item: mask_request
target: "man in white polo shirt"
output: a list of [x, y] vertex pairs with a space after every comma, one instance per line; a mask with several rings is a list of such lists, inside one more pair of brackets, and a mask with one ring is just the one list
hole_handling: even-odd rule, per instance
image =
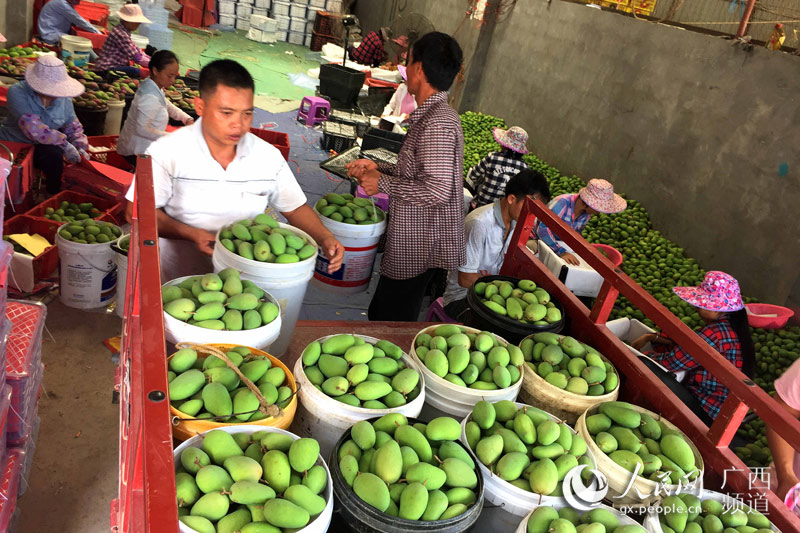
[[469, 307], [467, 303], [467, 291], [481, 276], [496, 275], [500, 272], [518, 218], [520, 214], [526, 198], [531, 197], [546, 203], [549, 199], [549, 187], [545, 177], [535, 170], [525, 169], [511, 177], [505, 188], [505, 197], [475, 209], [465, 218], [466, 250], [466, 263], [457, 270], [448, 272], [447, 288], [443, 297], [444, 311], [453, 319], [463, 322], [463, 316]]
[[[334, 272], [341, 267], [344, 248], [321, 222], [317, 214], [306, 203], [307, 199], [278, 149], [249, 132], [253, 117], [254, 101], [254, 81], [244, 67], [231, 60], [217, 60], [202, 68], [199, 80], [200, 97], [195, 100], [199, 118], [193, 125], [185, 127], [152, 143], [145, 152], [151, 156], [158, 225], [162, 280], [214, 271], [211, 261], [216, 231], [224, 225], [262, 213], [269, 207], [283, 214], [290, 224], [306, 232], [314, 238], [330, 261], [329, 271]], [[135, 187], [134, 182], [125, 197], [133, 202]], [[130, 218], [133, 205], [129, 203], [127, 212]]]

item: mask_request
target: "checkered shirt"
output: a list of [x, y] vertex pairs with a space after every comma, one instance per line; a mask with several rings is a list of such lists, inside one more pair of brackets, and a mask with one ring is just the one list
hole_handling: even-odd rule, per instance
[[470, 171], [468, 178], [476, 189], [475, 203], [477, 207], [491, 203], [505, 196], [505, 188], [511, 177], [528, 168], [527, 164], [522, 160], [507, 156], [502, 152], [492, 152]]
[[459, 115], [449, 106], [447, 92], [439, 92], [427, 99], [409, 118], [410, 128], [395, 166], [382, 168], [383, 172], [379, 180], [379, 191], [388, 194], [390, 203], [384, 255], [381, 266], [381, 274], [393, 279], [402, 280], [412, 278], [432, 268], [455, 270], [466, 262], [463, 199], [463, 135]]
[[366, 37], [362, 40], [361, 44], [350, 53], [350, 59], [364, 65], [377, 65], [382, 62], [386, 54], [383, 41], [377, 32], [373, 31], [368, 33]]
[[95, 64], [95, 70], [100, 71], [110, 70], [115, 67], [124, 66], [129, 66], [131, 60], [140, 60], [144, 55], [141, 50], [132, 42], [131, 33], [124, 25], [120, 23], [111, 31], [102, 48], [98, 59]]
[[[656, 361], [672, 372], [687, 371], [687, 376], [682, 382], [695, 396], [700, 402], [703, 408], [712, 419], [716, 418], [730, 391], [710, 373], [702, 367], [687, 353], [679, 345], [655, 345]], [[743, 366], [743, 361], [740, 342], [736, 333], [732, 330], [728, 320], [724, 318], [707, 325], [698, 332], [699, 336], [728, 360], [740, 371]]]

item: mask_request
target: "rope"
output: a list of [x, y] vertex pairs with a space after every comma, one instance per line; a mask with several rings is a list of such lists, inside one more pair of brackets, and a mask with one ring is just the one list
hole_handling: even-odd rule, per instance
[[[258, 400], [260, 405], [258, 411], [268, 417], [278, 417], [283, 415], [283, 410], [276, 404], [272, 404], [268, 403], [256, 385], [246, 377], [236, 365], [220, 350], [212, 346], [208, 345], [197, 344], [189, 342], [183, 342], [176, 345], [178, 349], [190, 348], [196, 351], [196, 352], [215, 356], [222, 360], [229, 368], [235, 372], [241, 381], [247, 388], [251, 390]], [[283, 401], [291, 400], [291, 398], [296, 392]], [[195, 420], [208, 420], [206, 419], [192, 419]], [[193, 420], [191, 419], [179, 419], [182, 420]], [[235, 413], [234, 415], [245, 413]]]

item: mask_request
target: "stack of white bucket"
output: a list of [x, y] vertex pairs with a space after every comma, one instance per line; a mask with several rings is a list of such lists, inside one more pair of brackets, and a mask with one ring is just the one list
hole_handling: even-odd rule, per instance
[[236, 26], [236, 2], [233, 0], [219, 0], [218, 5], [219, 20], [218, 21], [219, 25], [232, 28]]
[[163, 2], [145, 2], [141, 4], [143, 13], [152, 23], [142, 25], [139, 30], [140, 35], [148, 37], [150, 45], [160, 50], [167, 50], [171, 49], [173, 33], [168, 27], [169, 17], [169, 13], [163, 6]]
[[277, 32], [278, 22], [274, 19], [258, 14], [252, 14], [250, 21], [250, 28], [247, 37], [251, 40], [264, 43], [274, 43], [277, 39]]

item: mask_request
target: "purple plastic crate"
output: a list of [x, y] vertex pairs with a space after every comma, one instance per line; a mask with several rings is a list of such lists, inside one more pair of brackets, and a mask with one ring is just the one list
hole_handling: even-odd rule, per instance
[[42, 333], [46, 315], [46, 307], [40, 303], [11, 300], [6, 309], [6, 316], [13, 324], [6, 345], [6, 380], [13, 390], [8, 423], [8, 438], [10, 444], [21, 443], [28, 434], [33, 423], [34, 414], [44, 370], [41, 360]]
[[31, 469], [35, 451], [36, 443], [40, 426], [40, 418], [36, 416], [30, 436], [26, 439], [21, 447], [9, 448], [9, 452], [13, 453], [17, 452], [21, 454], [22, 459], [21, 464], [19, 485], [18, 492], [18, 496], [21, 497], [29, 486], [28, 479]]

